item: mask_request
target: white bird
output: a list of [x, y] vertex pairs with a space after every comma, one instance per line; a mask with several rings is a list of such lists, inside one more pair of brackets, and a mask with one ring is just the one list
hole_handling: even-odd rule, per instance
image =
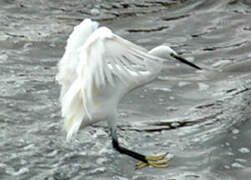
[[113, 147], [119, 152], [130, 156], [141, 161], [137, 166], [139, 169], [150, 165], [156, 167], [167, 167], [167, 161], [158, 161], [163, 159], [166, 154], [158, 156], [145, 156], [120, 146], [116, 134], [116, 126], [118, 118], [117, 107], [120, 101], [127, 93], [136, 88], [150, 82], [156, 78], [164, 68], [163, 64], [167, 61], [172, 59], [176, 59], [197, 69], [201, 68], [180, 57], [174, 50], [167, 46], [161, 45], [149, 51], [126, 40], [113, 33], [106, 27], [98, 27], [98, 23], [86, 18], [76, 27], [68, 39], [64, 54], [58, 65], [58, 73], [56, 78], [61, 86], [61, 92], [60, 96], [62, 116], [64, 119], [64, 129], [67, 133], [67, 141], [81, 129], [98, 121], [107, 120], [111, 133]]

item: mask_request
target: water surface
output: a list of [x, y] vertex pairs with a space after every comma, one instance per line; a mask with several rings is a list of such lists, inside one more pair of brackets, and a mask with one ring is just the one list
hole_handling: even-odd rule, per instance
[[[131, 1], [56, 1], [42, 0], [38, 1], [0, 0], [0, 160], [0, 179], [97, 179], [134, 180], [171, 179], [180, 180], [203, 179], [207, 180], [224, 179], [248, 179], [251, 171], [250, 138], [251, 134], [250, 111], [251, 42], [251, 3], [244, 0], [226, 0], [222, 1], [212, 0], [153, 1], [149, 0]], [[66, 40], [75, 25], [87, 17], [92, 18], [109, 27], [117, 34], [149, 49], [160, 44], [167, 44], [188, 59], [203, 67], [204, 71], [200, 72], [179, 64], [163, 72], [159, 78], [146, 86], [136, 90], [123, 99], [119, 107], [120, 116], [119, 129], [119, 136], [122, 144], [144, 154], [156, 154], [168, 152], [174, 156], [167, 169], [146, 168], [139, 171], [135, 170], [136, 161], [124, 155], [120, 155], [112, 149], [110, 137], [105, 123], [89, 127], [79, 133], [76, 139], [70, 143], [65, 143], [65, 135], [61, 128], [60, 105], [58, 101], [59, 87], [55, 82], [56, 66], [63, 53]]]

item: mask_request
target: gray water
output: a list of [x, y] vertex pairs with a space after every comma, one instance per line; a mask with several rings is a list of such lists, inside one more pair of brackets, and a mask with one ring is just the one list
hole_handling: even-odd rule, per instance
[[[26, 0], [0, 0], [0, 179], [39, 179], [50, 180], [63, 179], [86, 180], [90, 179], [139, 180], [192, 180], [196, 179], [209, 180], [227, 179], [234, 180], [245, 180], [250, 179], [251, 169], [251, 125], [250, 121], [251, 85], [251, 3], [247, 0], [165, 0], [90, 1]], [[135, 170], [136, 160], [119, 154], [112, 149], [110, 137], [105, 123], [98, 124], [87, 128], [79, 133], [75, 140], [69, 143], [65, 142], [65, 135], [62, 130], [62, 121], [60, 115], [60, 105], [58, 101], [59, 87], [55, 82], [56, 66], [63, 53], [66, 40], [75, 25], [87, 17], [92, 18], [109, 27], [117, 34], [149, 49], [160, 44], [168, 44], [183, 56], [204, 68], [203, 72], [195, 71], [188, 67], [181, 65], [169, 70], [164, 71], [158, 79], [142, 88], [136, 90], [123, 99], [119, 106], [120, 118], [118, 134], [122, 144], [127, 147], [148, 155], [158, 154], [168, 152], [173, 156], [168, 168], [161, 169], [147, 168], [140, 170]]]

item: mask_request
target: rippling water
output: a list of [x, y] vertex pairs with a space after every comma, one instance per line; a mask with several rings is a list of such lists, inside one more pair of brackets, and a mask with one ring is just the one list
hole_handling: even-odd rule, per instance
[[[46, 0], [34, 1], [10, 0], [0, 0], [0, 160], [0, 179], [110, 179], [121, 180], [172, 179], [181, 180], [204, 179], [208, 180], [223, 179], [248, 179], [251, 171], [250, 139], [251, 135], [250, 112], [251, 95], [250, 91], [251, 61], [251, 3], [246, 0], [204, 0], [156, 1], [152, 0], [128, 1], [53, 1]], [[164, 72], [156, 81], [129, 94], [120, 104], [119, 109], [121, 119], [119, 135], [123, 144], [137, 151], [148, 154], [168, 152], [174, 156], [167, 169], [160, 169], [148, 168], [138, 171], [134, 169], [136, 161], [126, 156], [120, 155], [112, 149], [109, 135], [105, 124], [98, 124], [81, 131], [76, 140], [70, 143], [65, 143], [65, 135], [61, 128], [60, 108], [58, 102], [59, 88], [54, 79], [56, 72], [56, 65], [63, 53], [66, 40], [73, 27], [86, 17], [90, 17], [111, 28], [116, 33], [132, 41], [149, 49], [160, 44], [168, 44], [185, 57], [207, 70], [201, 72], [182, 66], [177, 66]]]

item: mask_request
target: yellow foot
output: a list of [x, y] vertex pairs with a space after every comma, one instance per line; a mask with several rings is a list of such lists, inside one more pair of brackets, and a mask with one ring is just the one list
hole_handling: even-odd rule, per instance
[[145, 167], [150, 166], [157, 168], [163, 168], [168, 167], [168, 164], [167, 164], [170, 160], [171, 159], [162, 160], [166, 157], [167, 153], [157, 156], [146, 156], [147, 163], [140, 161], [142, 162], [140, 162], [136, 165], [136, 169], [141, 169]]
[[155, 156], [146, 156], [146, 159], [150, 161], [155, 161], [162, 160], [166, 157], [168, 153], [166, 153], [161, 155]]

